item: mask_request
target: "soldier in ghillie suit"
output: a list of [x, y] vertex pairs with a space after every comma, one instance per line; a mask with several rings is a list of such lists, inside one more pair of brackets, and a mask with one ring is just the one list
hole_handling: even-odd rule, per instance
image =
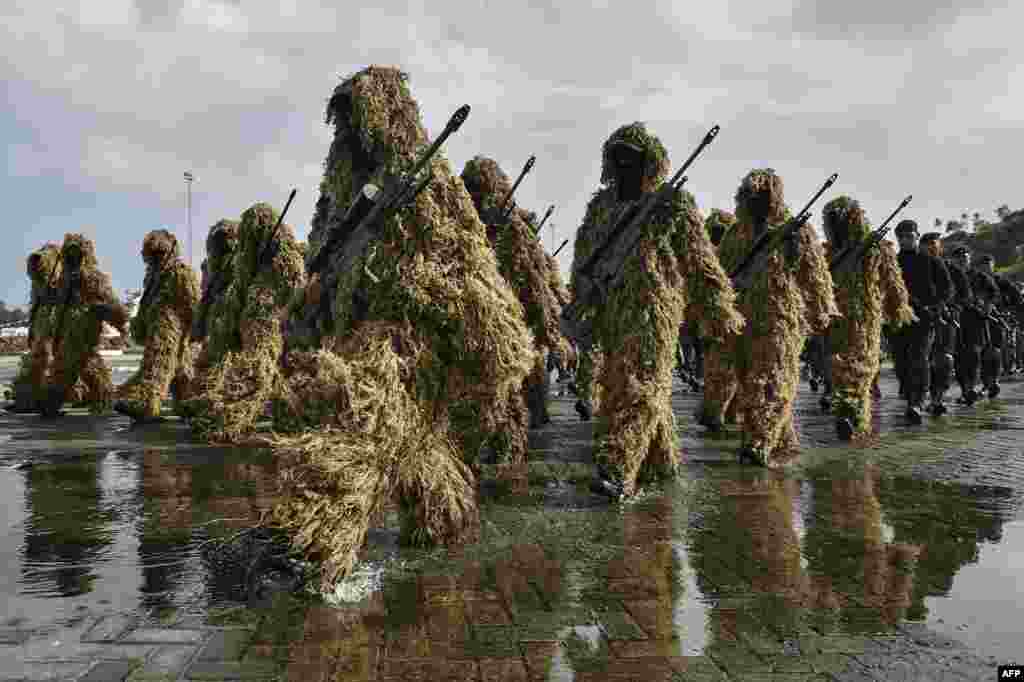
[[143, 357], [137, 372], [118, 388], [118, 397], [113, 409], [140, 422], [160, 419], [162, 398], [170, 391], [176, 401], [182, 397], [180, 387], [188, 381], [186, 368], [190, 363], [189, 343], [194, 311], [199, 299], [199, 283], [192, 268], [181, 260], [179, 246], [176, 237], [165, 229], [150, 231], [144, 239], [141, 254], [147, 269], [138, 311], [129, 324], [133, 342], [144, 346]]
[[[21, 413], [40, 412], [39, 402], [45, 398], [46, 383], [52, 362], [55, 313], [55, 304], [47, 301], [60, 276], [60, 246], [48, 242], [28, 256], [26, 270], [31, 283], [31, 305], [29, 322], [28, 353], [22, 357], [18, 374], [13, 383], [14, 403], [7, 409], [12, 412]], [[84, 385], [80, 379], [72, 393], [80, 394], [84, 392]]]
[[908, 402], [906, 417], [913, 424], [921, 424], [925, 397], [930, 395], [931, 371], [931, 355], [935, 337], [934, 324], [942, 306], [953, 299], [952, 284], [945, 266], [937, 259], [918, 249], [918, 227], [914, 220], [903, 220], [896, 226], [895, 231], [900, 247], [898, 259], [904, 281], [917, 321], [904, 326], [891, 335], [895, 369], [901, 385], [901, 392]]
[[[443, 156], [435, 155], [423, 170], [431, 180], [407, 205], [376, 223], [367, 249], [352, 245], [356, 225], [348, 222], [350, 208], [357, 211], [372, 183], [388, 192], [402, 182], [429, 142], [405, 74], [394, 68], [372, 66], [345, 80], [335, 91], [327, 106], [327, 121], [335, 130], [310, 241], [310, 282], [292, 306], [287, 351], [288, 392], [275, 407], [277, 431], [306, 431], [274, 439], [275, 453], [282, 465], [283, 494], [273, 513], [274, 522], [289, 533], [294, 547], [320, 563], [322, 585], [328, 586], [351, 571], [372, 520], [391, 499], [398, 498], [403, 544], [462, 544], [479, 536], [475, 467], [481, 444], [498, 432], [533, 365], [533, 341], [514, 291], [503, 279], [470, 196]], [[464, 419], [467, 405], [479, 416], [474, 424]], [[349, 256], [356, 257], [351, 267], [340, 265]]]
[[[509, 178], [494, 160], [478, 155], [466, 163], [461, 177], [487, 230], [488, 239], [495, 251], [500, 273], [512, 287], [524, 309], [526, 324], [533, 334], [536, 353], [534, 368], [524, 384], [523, 397], [529, 412], [529, 428], [537, 428], [550, 421], [547, 409], [545, 350], [564, 356], [568, 355], [567, 343], [560, 332], [559, 319], [561, 308], [549, 284], [548, 263], [543, 249], [520, 209], [512, 209], [508, 221], [503, 221], [500, 210], [512, 188]], [[525, 428], [520, 436], [514, 422], [521, 421], [519, 415], [520, 406], [512, 404], [509, 420], [509, 442], [522, 449], [516, 460], [525, 461], [526, 445]], [[500, 452], [499, 458], [514, 461]]]
[[[886, 322], [894, 329], [915, 320], [895, 252], [889, 242], [884, 241], [866, 252], [860, 262], [833, 274], [836, 303], [841, 316], [834, 319], [824, 337], [827, 351], [825, 368], [828, 381], [832, 387], [832, 410], [835, 416], [837, 434], [842, 441], [868, 434], [871, 425], [872, 385], [880, 366], [881, 327]], [[870, 237], [870, 225], [858, 202], [846, 196], [841, 196], [827, 203], [823, 210], [823, 225], [827, 237], [826, 252], [833, 258], [847, 248], [862, 243]]]
[[[594, 320], [594, 344], [606, 353], [597, 380], [601, 395], [596, 454], [601, 489], [630, 497], [644, 481], [674, 475], [679, 463], [678, 445], [670, 398], [679, 328], [684, 319], [700, 321], [703, 338], [721, 341], [742, 329], [742, 319], [734, 307], [735, 294], [727, 275], [719, 263], [691, 193], [680, 190], [673, 194], [670, 203], [656, 207], [642, 230], [641, 240], [622, 264], [623, 284], [609, 291], [607, 300], [581, 314]], [[574, 260], [574, 287], [581, 268], [620, 217], [661, 186], [670, 170], [667, 152], [660, 141], [639, 122], [619, 127], [605, 143], [602, 152], [602, 186], [588, 203], [583, 223], [577, 232]]]
[[[821, 334], [838, 314], [827, 259], [811, 225], [807, 222], [797, 232], [793, 240], [771, 254], [765, 268], [757, 274], [750, 288], [738, 293], [738, 308], [748, 321], [743, 333], [726, 348], [716, 348], [716, 353], [727, 353], [735, 364], [736, 395], [743, 431], [740, 459], [771, 466], [781, 454], [794, 452], [799, 443], [793, 423], [793, 404], [800, 377], [800, 356], [809, 334]], [[736, 193], [737, 223], [725, 236], [719, 249], [722, 265], [732, 272], [764, 233], [777, 229], [790, 218], [784, 202], [782, 179], [771, 169], [754, 169], [744, 178]], [[732, 380], [725, 371], [719, 381]], [[706, 377], [705, 394], [711, 382]], [[718, 360], [727, 370], [729, 363]]]
[[[549, 351], [548, 371], [557, 369], [559, 382], [568, 379], [570, 371], [574, 371], [577, 363], [575, 348], [570, 340], [565, 338], [558, 330], [563, 341], [553, 350]], [[559, 264], [554, 256], [545, 252], [544, 254], [547, 265], [546, 272], [550, 289], [559, 307], [559, 311], [570, 303], [571, 295], [561, 276]]]
[[233, 237], [234, 226], [223, 221], [213, 228], [208, 242], [224, 240], [224, 245], [214, 244], [209, 256], [210, 288], [227, 267], [232, 268], [226, 290], [200, 305], [195, 317], [207, 326], [206, 344], [197, 363], [196, 374], [182, 412], [187, 415], [194, 435], [213, 442], [236, 442], [252, 431], [256, 421], [264, 415], [268, 401], [282, 389], [279, 362], [283, 347], [281, 317], [296, 290], [304, 285], [303, 262], [291, 227], [283, 222], [274, 233], [279, 214], [267, 203], [257, 203], [243, 213], [237, 229], [237, 246], [232, 254], [227, 245]]
[[93, 242], [82, 234], [67, 233], [61, 248], [61, 271], [55, 288], [47, 302], [56, 306], [53, 333], [53, 364], [41, 410], [44, 417], [57, 417], [70, 391], [80, 379], [87, 386], [89, 395], [94, 398], [90, 405], [91, 413], [101, 413], [110, 409], [114, 392], [111, 371], [98, 352], [103, 323], [108, 323], [125, 333], [129, 317], [127, 310], [116, 297], [107, 274], [99, 271]]

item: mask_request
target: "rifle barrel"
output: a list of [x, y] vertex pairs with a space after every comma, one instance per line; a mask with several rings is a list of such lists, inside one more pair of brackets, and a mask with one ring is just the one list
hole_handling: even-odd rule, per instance
[[809, 213], [811, 207], [820, 197], [826, 190], [834, 184], [838, 177], [838, 173], [833, 173], [797, 216], [797, 220], [804, 216], [804, 220], [808, 219], [804, 215]]
[[546, 222], [552, 214], [554, 209], [554, 205], [550, 205], [537, 228], [538, 234]]
[[559, 247], [553, 252], [552, 257], [556, 257], [561, 250], [566, 246], [569, 240], [570, 239], [565, 239]]
[[515, 192], [523, 179], [532, 168], [537, 158], [531, 154], [508, 194], [506, 195], [500, 209], [500, 213], [507, 218], [506, 208], [509, 208], [510, 213], [510, 203]]

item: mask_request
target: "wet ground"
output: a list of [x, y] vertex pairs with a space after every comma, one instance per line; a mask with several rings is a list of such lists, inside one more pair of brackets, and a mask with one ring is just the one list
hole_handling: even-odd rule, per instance
[[[998, 663], [1024, 658], [1019, 604], [1024, 603], [1024, 526], [1021, 500], [1024, 480], [1024, 383], [1008, 381], [1000, 398], [906, 427], [891, 371], [884, 371], [876, 441], [858, 448], [841, 446], [805, 383], [797, 409], [803, 453], [782, 472], [736, 465], [737, 433], [707, 438], [692, 416], [700, 397], [678, 385], [674, 398], [686, 463], [678, 481], [618, 508], [588, 492], [591, 425], [577, 421], [570, 396], [553, 398], [553, 423], [533, 434], [527, 487], [484, 481], [483, 540], [454, 552], [399, 549], [394, 517], [373, 533], [360, 569], [326, 605], [310, 597], [247, 601], [238, 579], [205, 552], [214, 542], [250, 525], [274, 502], [270, 460], [260, 451], [192, 445], [178, 421], [134, 429], [120, 416], [94, 418], [75, 410], [56, 423], [29, 416], [0, 415], [0, 601], [0, 679], [258, 679], [535, 679], [554, 680], [645, 679], [990, 679]], [[116, 380], [126, 379], [134, 358], [112, 358]], [[15, 362], [0, 357], [0, 384], [13, 378]]]

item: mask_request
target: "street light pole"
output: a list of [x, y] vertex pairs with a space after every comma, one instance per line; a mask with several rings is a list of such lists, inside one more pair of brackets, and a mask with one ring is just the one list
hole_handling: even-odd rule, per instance
[[187, 187], [187, 214], [188, 236], [189, 266], [192, 267], [192, 253], [193, 251], [192, 236], [191, 203], [191, 185], [194, 178], [191, 172], [187, 171], [184, 173], [184, 177]]

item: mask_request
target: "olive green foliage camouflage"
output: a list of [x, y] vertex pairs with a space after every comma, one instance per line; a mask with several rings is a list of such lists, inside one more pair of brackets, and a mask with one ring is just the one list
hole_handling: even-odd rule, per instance
[[[303, 299], [312, 303], [324, 295], [331, 296], [331, 317], [321, 319], [320, 349], [291, 351], [286, 358], [289, 389], [276, 414], [279, 430], [313, 427], [304, 434], [277, 438], [275, 446], [283, 465], [283, 497], [273, 514], [277, 523], [291, 531], [297, 548], [322, 563], [327, 582], [349, 572], [376, 508], [397, 496], [402, 510], [403, 538], [412, 543], [457, 543], [474, 538], [479, 526], [475, 477], [465, 462], [477, 456], [472, 445], [498, 429], [532, 365], [533, 339], [523, 320], [522, 307], [504, 280], [466, 187], [439, 153], [427, 166], [434, 179], [409, 207], [381, 223], [375, 240], [328, 293], [316, 276]], [[343, 81], [328, 103], [327, 121], [335, 125], [335, 136], [325, 166], [323, 188], [326, 217], [315, 225], [310, 237], [310, 257], [324, 245], [323, 231], [345, 212], [366, 181], [388, 187], [388, 180], [408, 170], [429, 142], [404, 74], [393, 68], [372, 66]], [[463, 430], [452, 425], [461, 407], [475, 405], [480, 419]], [[303, 361], [312, 352], [316, 363]], [[357, 307], [354, 293], [365, 303]]]
[[[598, 440], [596, 457], [600, 466], [621, 479], [625, 495], [633, 494], [639, 481], [675, 474], [679, 459], [674, 417], [670, 403], [672, 378], [679, 328], [684, 319], [700, 325], [704, 337], [721, 340], [739, 332], [743, 321], [734, 308], [735, 295], [728, 277], [719, 263], [692, 195], [681, 190], [674, 194], [669, 205], [656, 208], [648, 224], [641, 227], [644, 233], [636, 251], [624, 264], [623, 285], [610, 293], [604, 305], [585, 313], [593, 316], [596, 345], [606, 353], [597, 378], [601, 392], [596, 433]], [[573, 282], [584, 259], [597, 247], [593, 238], [629, 206], [617, 198], [617, 182], [609, 154], [615, 142], [621, 139], [642, 148], [645, 153], [643, 190], [655, 192], [666, 177], [670, 165], [663, 145], [640, 124], [636, 123], [618, 129], [604, 145], [602, 181], [607, 184], [592, 197], [577, 236]]]
[[[231, 260], [231, 280], [221, 300], [211, 305], [223, 308], [226, 315], [222, 321], [208, 316], [208, 338], [206, 350], [197, 367], [189, 399], [184, 407], [195, 435], [216, 442], [236, 442], [253, 431], [256, 421], [263, 416], [267, 402], [283, 390], [279, 364], [283, 348], [281, 317], [295, 290], [304, 286], [304, 265], [292, 228], [282, 223], [274, 237], [272, 233], [279, 217], [274, 208], [265, 203], [257, 203], [243, 213], [237, 229], [237, 248]], [[211, 257], [211, 273], [227, 264]], [[219, 223], [222, 228], [232, 229], [232, 225]]]
[[[199, 283], [192, 268], [181, 260], [179, 245], [174, 235], [165, 230], [154, 230], [145, 237], [142, 249], [143, 258], [148, 267], [143, 289], [151, 292], [145, 301], [140, 301], [140, 307], [131, 322], [130, 328], [133, 341], [144, 346], [143, 357], [138, 370], [118, 389], [118, 395], [127, 413], [136, 418], [152, 418], [160, 416], [162, 400], [175, 382], [175, 389], [172, 393], [176, 399], [182, 397], [179, 387], [189, 382], [187, 369], [191, 354], [190, 343], [190, 330], [195, 309], [199, 301]], [[149, 265], [155, 260], [159, 265]]]
[[[124, 332], [128, 322], [128, 313], [113, 291], [109, 276], [99, 270], [93, 242], [82, 234], [67, 233], [61, 249], [61, 260], [66, 262], [69, 249], [76, 246], [82, 254], [80, 279], [68, 304], [61, 301], [57, 310], [54, 334], [54, 361], [50, 384], [51, 395], [64, 397], [80, 378], [97, 400], [89, 406], [92, 412], [98, 413], [110, 409], [114, 391], [110, 369], [98, 353], [103, 321], [95, 306], [104, 305], [109, 307], [110, 314], [105, 321]], [[73, 286], [67, 269], [62, 269], [57, 284], [58, 295], [63, 298]], [[51, 396], [50, 413], [59, 407]]]
[[42, 398], [52, 361], [55, 306], [43, 300], [49, 288], [55, 286], [60, 274], [60, 248], [57, 244], [47, 243], [29, 255], [27, 261], [26, 272], [31, 284], [31, 300], [32, 310], [29, 352], [22, 357], [17, 375], [14, 381], [15, 404], [18, 408], [29, 409]]
[[731, 213], [716, 208], [711, 211], [705, 222], [705, 227], [709, 237], [713, 244], [719, 244], [724, 235], [736, 221], [736, 217]]
[[[867, 251], [858, 268], [851, 268], [837, 274], [834, 282], [836, 303], [841, 316], [833, 320], [828, 330], [829, 370], [833, 384], [833, 414], [850, 419], [855, 427], [855, 437], [869, 434], [871, 425], [872, 383], [880, 368], [881, 325], [888, 323], [895, 328], [915, 320], [895, 251], [891, 244], [883, 241], [878, 247]], [[827, 203], [823, 210], [823, 226], [832, 241], [826, 244], [826, 255], [831, 258], [841, 249], [861, 243], [870, 236], [871, 226], [857, 201], [844, 195]]]
[[[487, 225], [488, 238], [496, 254], [500, 273], [516, 293], [525, 313], [526, 326], [533, 332], [538, 359], [533, 362], [536, 366], [544, 347], [567, 355], [568, 344], [562, 336], [559, 323], [560, 306], [549, 282], [548, 263], [541, 244], [533, 235], [526, 210], [515, 209], [505, 225]], [[499, 208], [513, 185], [495, 160], [477, 155], [466, 164], [461, 177], [480, 216], [485, 218], [491, 210]], [[527, 413], [517, 401], [511, 408], [508, 425], [503, 427], [503, 440], [515, 450], [509, 452], [499, 447], [498, 456], [501, 461], [524, 462], [526, 455], [526, 432], [528, 425]], [[533, 370], [524, 384], [522, 400], [529, 405], [526, 395], [532, 390], [537, 391], [536, 382], [544, 380], [542, 375]], [[533, 421], [537, 422], [542, 417], [535, 412], [543, 406], [533, 401]]]
[[[731, 355], [736, 368], [738, 409], [743, 425], [743, 445], [764, 463], [770, 463], [773, 456], [793, 451], [798, 445], [793, 419], [793, 403], [799, 379], [799, 358], [808, 334], [821, 333], [838, 313], [828, 263], [811, 225], [806, 223], [797, 233], [795, 262], [790, 262], [784, 249], [775, 250], [749, 289], [740, 293], [739, 306], [747, 321], [743, 334], [732, 344], [712, 350]], [[755, 224], [766, 220], [768, 230], [777, 229], [789, 216], [782, 192], [782, 180], [770, 169], [755, 169], [745, 177], [737, 193], [737, 223], [725, 235], [719, 249], [723, 265], [733, 269], [749, 251], [755, 241]]]

